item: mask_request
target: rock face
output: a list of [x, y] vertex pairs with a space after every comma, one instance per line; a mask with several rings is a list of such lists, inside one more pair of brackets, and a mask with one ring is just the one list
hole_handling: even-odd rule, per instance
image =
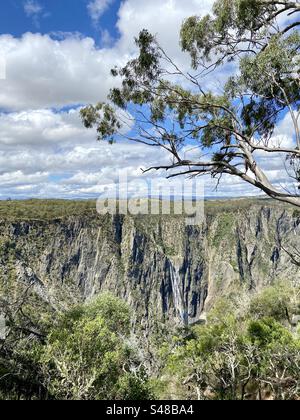
[[31, 284], [42, 299], [59, 308], [67, 304], [89, 299], [103, 290], [111, 291], [126, 300], [133, 308], [137, 318], [146, 327], [155, 322], [166, 322], [180, 324], [197, 322], [218, 296], [232, 292], [242, 286], [251, 292], [278, 280], [300, 281], [299, 273], [300, 268], [292, 264], [289, 256], [283, 249], [299, 245], [300, 217], [292, 208], [269, 204], [250, 204], [246, 206], [223, 206], [221, 202], [207, 207], [205, 221], [199, 226], [186, 226], [184, 216], [100, 216], [93, 213], [48, 220], [0, 220], [0, 282], [15, 281]]

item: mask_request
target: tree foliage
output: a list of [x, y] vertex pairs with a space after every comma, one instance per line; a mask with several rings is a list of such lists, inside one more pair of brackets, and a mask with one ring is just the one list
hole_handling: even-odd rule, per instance
[[150, 399], [152, 395], [147, 375], [142, 362], [137, 356], [137, 352], [130, 339], [130, 312], [126, 304], [109, 294], [104, 294], [88, 304], [73, 308], [61, 315], [55, 315], [42, 336], [34, 337], [24, 331], [20, 334], [19, 320], [15, 319], [9, 324], [7, 337], [1, 342], [0, 355], [0, 399], [41, 399], [64, 400], [103, 400], [107, 399], [132, 400]]
[[[300, 382], [299, 378], [300, 358], [300, 340], [299, 333], [292, 331], [283, 309], [286, 305], [295, 309], [295, 295], [299, 305], [299, 294], [294, 294], [295, 290], [277, 287], [270, 287], [252, 299], [247, 309], [242, 310], [231, 303], [224, 306], [224, 301], [217, 304], [215, 309], [211, 312], [207, 325], [194, 327], [191, 335], [174, 349], [169, 359], [169, 372], [177, 377], [184, 396], [192, 394], [194, 398], [203, 399], [233, 400], [260, 399], [298, 400], [300, 394]], [[281, 302], [282, 308], [275, 309], [277, 302]], [[222, 316], [220, 310], [223, 305]]]
[[[87, 304], [76, 306], [60, 314], [42, 305], [37, 306], [36, 297], [31, 289], [21, 289], [10, 302], [9, 309], [1, 302], [1, 313], [8, 314], [5, 334], [0, 329], [0, 399], [75, 400], [136, 400], [151, 399], [156, 395], [161, 398], [175, 398], [174, 390], [179, 398], [235, 400], [244, 399], [300, 399], [300, 339], [299, 332], [291, 321], [293, 316], [300, 314], [299, 288], [279, 285], [269, 287], [249, 298], [241, 292], [217, 302], [209, 313], [207, 323], [175, 331], [161, 325], [146, 339], [137, 334], [132, 338], [130, 310], [124, 302], [109, 294], [103, 294]], [[149, 351], [149, 361], [141, 350]]]
[[[171, 172], [170, 176], [185, 175], [197, 176], [208, 174], [219, 180], [224, 175], [232, 175], [258, 188], [273, 198], [300, 206], [299, 190], [300, 182], [300, 132], [299, 128], [300, 112], [300, 28], [300, 1], [252, 0], [217, 0], [210, 15], [200, 17], [194, 16], [187, 19], [181, 29], [181, 48], [191, 55], [193, 72], [182, 70], [159, 45], [155, 37], [146, 30], [142, 31], [136, 41], [139, 54], [124, 67], [112, 69], [112, 75], [120, 81], [120, 86], [111, 90], [107, 104], [90, 105], [81, 111], [83, 121], [87, 129], [96, 126], [99, 139], [108, 139], [112, 141], [121, 137], [165, 149], [171, 156], [171, 164], [164, 166], [158, 165], [151, 169], [165, 169]], [[259, 157], [262, 153], [265, 157], [282, 156], [284, 163], [281, 176], [287, 179], [284, 189], [269, 179], [265, 170], [261, 167]], [[274, 131], [278, 123], [285, 115], [289, 116], [294, 133], [292, 146], [284, 147], [274, 140]], [[226, 69], [229, 62], [235, 69], [235, 75], [228, 78], [221, 91], [206, 89], [207, 77]], [[199, 149], [198, 158], [186, 159], [184, 152], [186, 145]]]

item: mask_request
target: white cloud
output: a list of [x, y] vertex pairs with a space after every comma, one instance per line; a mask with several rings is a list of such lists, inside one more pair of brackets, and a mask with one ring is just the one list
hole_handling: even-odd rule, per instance
[[181, 56], [181, 52], [179, 44], [179, 34], [181, 25], [186, 18], [192, 15], [197, 14], [202, 15], [207, 14], [210, 10], [215, 0], [191, 0], [187, 1], [177, 0], [154, 0], [150, 1], [142, 0], [127, 0], [122, 3], [119, 12], [118, 28], [121, 34], [120, 46], [124, 51], [132, 44], [135, 36], [144, 28], [148, 29], [151, 33], [156, 34], [161, 44], [169, 52], [170, 56], [175, 57]]
[[74, 144], [75, 138], [83, 144], [86, 138], [91, 138], [91, 133], [84, 129], [78, 115], [78, 110], [71, 110], [67, 112], [63, 112], [57, 113], [48, 109], [43, 109], [39, 110], [24, 111], [6, 114], [4, 113], [0, 114], [0, 118], [1, 136], [0, 141], [1, 149], [10, 148], [13, 146], [22, 147], [26, 147], [45, 148], [50, 145], [54, 145], [63, 144], [63, 145]]
[[33, 174], [26, 175], [21, 171], [19, 170], [14, 172], [8, 173], [0, 174], [0, 183], [1, 187], [12, 186], [17, 187], [27, 185], [32, 183], [43, 182], [47, 180], [49, 175], [48, 173], [42, 172], [37, 172]]
[[153, 164], [158, 160], [165, 164], [170, 159], [161, 149], [154, 155], [149, 154], [148, 147], [135, 143], [127, 143], [123, 142], [111, 145], [105, 142], [96, 142], [94, 132], [85, 129], [82, 125], [77, 110], [72, 110], [58, 113], [50, 110], [40, 110], [24, 111], [7, 114], [0, 114], [0, 130], [2, 134], [0, 138], [0, 198], [32, 196], [42, 197], [44, 195], [74, 197], [90, 195], [103, 191], [104, 187], [118, 181], [119, 171], [127, 175], [129, 180], [141, 178], [142, 174], [141, 168]]
[[43, 7], [35, 0], [26, 0], [24, 3], [24, 10], [26, 14], [28, 17], [32, 17], [37, 16], [42, 13], [43, 9]]
[[126, 63], [135, 50], [133, 39], [142, 28], [147, 28], [155, 34], [171, 56], [185, 66], [189, 66], [190, 58], [182, 53], [179, 44], [179, 29], [184, 18], [196, 13], [207, 13], [214, 0], [191, 0], [187, 2], [176, 0], [155, 1], [137, 0], [127, 0], [122, 3], [119, 11], [118, 28], [120, 32], [120, 38], [111, 48], [112, 40], [107, 32], [102, 32], [102, 41], [105, 48], [98, 48], [93, 39], [81, 37], [77, 34], [52, 34], [52, 36], [28, 33], [19, 38], [8, 35], [0, 35], [0, 55], [6, 60], [6, 80], [0, 80], [0, 108], [11, 110], [18, 110], [47, 107], [55, 107], [92, 102], [105, 99], [109, 89], [115, 81], [110, 75], [110, 69], [117, 65]]
[[53, 39], [46, 35], [33, 34], [27, 33], [20, 40], [8, 35], [0, 36], [0, 50], [6, 59], [6, 80], [0, 80], [0, 108], [15, 110], [19, 110], [46, 107], [60, 107], [68, 105], [94, 102], [105, 99], [112, 82], [110, 75], [110, 70], [116, 63], [120, 63], [119, 54], [113, 50], [109, 51], [96, 49], [94, 41], [90, 38], [69, 37], [61, 41]]
[[25, 0], [23, 4], [24, 10], [26, 16], [32, 19], [34, 24], [38, 29], [40, 25], [40, 20], [41, 18], [45, 18], [49, 16], [49, 13], [44, 11], [44, 7], [36, 0]]
[[97, 23], [102, 16], [109, 8], [114, 1], [115, 0], [91, 0], [88, 4], [87, 6], [89, 14], [92, 19], [94, 23]]
[[[23, 111], [17, 113], [0, 115], [0, 130], [2, 134], [0, 138], [0, 197], [5, 198], [13, 196], [20, 197], [80, 197], [96, 196], [107, 188], [112, 189], [114, 184], [119, 181], [119, 175], [128, 177], [129, 181], [152, 179], [162, 182], [166, 172], [155, 172], [143, 175], [141, 169], [158, 163], [163, 164], [171, 163], [169, 155], [160, 149], [152, 149], [148, 146], [135, 143], [122, 142], [112, 145], [102, 142], [96, 142], [93, 131], [86, 130], [82, 127], [78, 114], [78, 110], [73, 110], [60, 113], [42, 109], [43, 110]], [[233, 178], [225, 177], [222, 181], [220, 192], [223, 196], [250, 194], [258, 192]], [[274, 180], [283, 182], [279, 176], [283, 174], [278, 169], [278, 160], [260, 159], [268, 171], [268, 175]], [[215, 195], [214, 189], [215, 183], [207, 177], [205, 183], [207, 195]], [[181, 179], [174, 179], [173, 184], [178, 191], [181, 187]]]
[[[120, 39], [114, 43], [107, 32], [102, 33], [103, 48], [97, 47], [94, 40], [75, 33], [60, 33], [45, 35], [28, 33], [19, 38], [8, 35], [0, 35], [0, 56], [4, 58], [6, 65], [6, 80], [0, 80], [0, 109], [7, 111], [0, 114], [0, 198], [15, 197], [86, 197], [98, 194], [107, 186], [111, 188], [118, 177], [118, 170], [128, 174], [130, 180], [137, 180], [142, 177], [141, 169], [159, 163], [169, 163], [169, 157], [163, 151], [138, 144], [119, 143], [111, 146], [105, 143], [96, 143], [94, 132], [84, 129], [78, 116], [77, 104], [93, 103], [99, 100], [105, 100], [109, 89], [116, 82], [110, 75], [110, 68], [126, 63], [135, 51], [133, 39], [141, 29], [147, 28], [156, 35], [171, 56], [184, 67], [189, 67], [189, 57], [181, 52], [179, 44], [179, 28], [184, 19], [193, 14], [206, 14], [210, 9], [214, 0], [151, 0], [125, 0], [120, 7], [117, 26], [120, 33]], [[223, 195], [258, 193], [232, 178], [224, 177], [221, 190]], [[110, 5], [113, 0], [89, 1], [89, 13], [95, 23]], [[29, 17], [43, 16], [44, 11], [37, 1], [27, 1], [25, 11]], [[270, 160], [264, 162], [272, 178], [278, 178], [277, 163], [273, 165]], [[276, 136], [287, 134], [288, 122], [284, 120]], [[207, 195], [213, 195], [214, 185], [210, 179], [206, 178]], [[165, 173], [153, 173], [146, 176], [158, 179], [164, 177]], [[75, 108], [68, 111], [55, 112], [52, 108], [67, 107]], [[180, 181], [174, 180], [175, 185], [180, 186]], [[288, 135], [286, 142], [291, 141]]]

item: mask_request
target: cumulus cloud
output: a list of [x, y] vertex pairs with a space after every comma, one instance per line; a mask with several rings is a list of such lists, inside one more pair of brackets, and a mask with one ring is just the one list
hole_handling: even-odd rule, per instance
[[6, 114], [0, 114], [0, 130], [2, 134], [0, 140], [0, 198], [6, 198], [11, 196], [22, 197], [63, 196], [67, 197], [92, 196], [104, 191], [105, 187], [109, 186], [119, 181], [119, 175], [128, 177], [128, 181], [142, 177], [142, 169], [152, 165], [158, 161], [165, 163], [169, 162], [169, 156], [160, 150], [154, 155], [149, 153], [148, 147], [136, 143], [122, 142], [112, 145], [105, 142], [96, 142], [94, 131], [84, 129], [79, 118], [78, 108], [63, 112], [41, 109], [39, 110], [23, 111]]
[[205, 15], [211, 10], [214, 0], [191, 0], [187, 1], [177, 0], [154, 0], [150, 1], [140, 0], [127, 0], [122, 3], [119, 12], [119, 18], [117, 26], [121, 34], [120, 44], [121, 50], [126, 50], [133, 42], [134, 37], [139, 33], [139, 31], [145, 28], [157, 36], [162, 46], [169, 52], [170, 56], [177, 58], [181, 55], [181, 50], [179, 44], [179, 34], [181, 25], [186, 18], [192, 15]]
[[[0, 116], [0, 198], [14, 197], [90, 197], [103, 192], [106, 187], [111, 188], [118, 179], [119, 170], [131, 180], [145, 179], [140, 170], [158, 163], [169, 163], [170, 158], [164, 151], [155, 149], [155, 154], [148, 146], [125, 142], [112, 145], [95, 142], [95, 132], [83, 129], [78, 113], [78, 105], [105, 100], [109, 90], [116, 81], [110, 75], [110, 69], [116, 65], [123, 65], [136, 52], [133, 39], [141, 29], [147, 28], [156, 35], [161, 44], [180, 65], [189, 67], [189, 57], [182, 53], [179, 44], [179, 27], [184, 19], [193, 14], [206, 14], [210, 10], [214, 0], [190, 0], [186, 2], [179, 0], [125, 0], [120, 7], [117, 26], [120, 34], [119, 40], [113, 43], [108, 33], [103, 33], [103, 48], [98, 47], [92, 38], [84, 37], [77, 33], [58, 33], [46, 35], [28, 33], [19, 38], [8, 35], [0, 35], [0, 51], [6, 65], [6, 80], [0, 80], [0, 109], [5, 110]], [[224, 177], [221, 190], [223, 195], [258, 193], [232, 178]], [[95, 0], [88, 3], [88, 12], [96, 23], [114, 0]], [[24, 3], [24, 10], [30, 18], [43, 16], [44, 11], [37, 1], [29, 0]], [[277, 168], [266, 160], [265, 164], [272, 178], [278, 177]], [[206, 177], [207, 195], [213, 195], [214, 184]], [[277, 136], [285, 135], [288, 122], [284, 121]], [[163, 179], [164, 173], [147, 174], [147, 178]], [[180, 188], [180, 180], [174, 180], [174, 186]]]
[[[0, 35], [0, 52], [6, 63], [6, 81], [0, 81], [0, 107], [9, 110], [18, 110], [47, 107], [59, 107], [67, 105], [82, 104], [105, 99], [109, 89], [115, 81], [110, 77], [110, 69], [116, 65], [121, 65], [127, 62], [135, 51], [133, 39], [141, 29], [146, 28], [157, 35], [158, 39], [176, 61], [189, 66], [189, 57], [182, 53], [179, 44], [179, 29], [183, 20], [192, 14], [201, 13], [207, 13], [214, 0], [192, 0], [185, 2], [177, 0], [154, 1], [149, 2], [145, 0], [126, 0], [121, 5], [117, 24], [120, 34], [119, 40], [112, 45], [112, 39], [106, 31], [102, 33], [104, 48], [98, 48], [93, 39], [82, 37], [78, 34], [61, 34], [44, 35], [27, 33], [20, 38], [15, 38], [10, 35]], [[95, 10], [101, 11], [108, 1], [97, 2], [99, 7], [102, 3], [102, 8], [96, 9], [96, 2], [89, 2], [95, 5]]]
[[0, 114], [0, 121], [1, 133], [0, 143], [2, 149], [13, 146], [24, 147], [30, 147], [32, 146], [44, 148], [51, 144], [72, 142], [74, 138], [80, 138], [83, 142], [86, 134], [81, 125], [76, 111], [72, 110], [68, 112], [56, 113], [53, 111], [45, 109], [29, 111], [24, 111], [16, 113]]
[[[15, 197], [93, 197], [104, 192], [106, 188], [112, 190], [114, 185], [126, 177], [131, 184], [131, 192], [139, 180], [147, 180], [152, 179], [162, 183], [165, 176], [163, 170], [159, 173], [155, 172], [143, 175], [141, 168], [145, 168], [158, 164], [170, 164], [170, 156], [161, 149], [155, 149], [155, 153], [151, 153], [151, 147], [131, 142], [122, 142], [110, 145], [105, 142], [96, 142], [93, 131], [86, 130], [82, 127], [77, 109], [58, 113], [51, 110], [40, 110], [24, 111], [0, 115], [0, 130], [2, 134], [0, 138], [0, 198]], [[253, 189], [231, 178], [225, 177], [222, 182], [221, 194], [225, 196], [233, 195], [232, 190], [236, 195], [258, 193]], [[278, 165], [273, 166], [266, 159], [265, 164], [272, 179], [278, 180]], [[205, 182], [207, 195], [215, 195], [214, 189], [215, 183], [206, 177]], [[180, 191], [182, 180], [174, 179], [170, 185], [174, 187], [176, 191]]]
[[82, 104], [104, 100], [112, 83], [110, 75], [110, 70], [116, 63], [120, 63], [120, 58], [117, 51], [111, 50], [108, 55], [106, 50], [97, 49], [94, 40], [90, 38], [81, 38], [72, 36], [62, 40], [54, 40], [49, 36], [29, 33], [18, 39], [8, 35], [0, 36], [0, 49], [6, 59], [6, 79], [0, 82], [0, 107], [9, 110], [20, 110], [47, 107], [62, 107], [67, 105]]

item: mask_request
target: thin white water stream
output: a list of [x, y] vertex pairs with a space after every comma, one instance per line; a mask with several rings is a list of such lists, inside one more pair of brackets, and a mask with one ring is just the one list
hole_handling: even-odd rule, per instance
[[174, 305], [176, 312], [176, 313], [180, 318], [184, 325], [188, 325], [188, 314], [184, 300], [183, 295], [181, 288], [181, 283], [180, 272], [179, 268], [176, 267], [171, 264], [170, 267], [170, 276], [172, 288], [173, 295]]

